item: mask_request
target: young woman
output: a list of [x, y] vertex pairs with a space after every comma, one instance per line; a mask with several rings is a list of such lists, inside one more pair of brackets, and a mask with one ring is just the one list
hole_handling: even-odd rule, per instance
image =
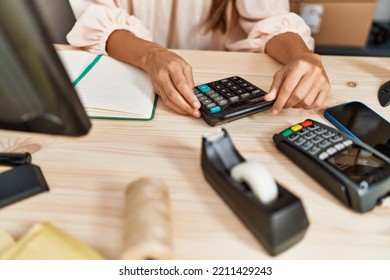
[[314, 42], [310, 34], [310, 29], [298, 15], [288, 12], [289, 6], [288, 0], [131, 0], [69, 0], [77, 19], [76, 24], [67, 37], [70, 44], [79, 47], [84, 47], [92, 52], [105, 54], [143, 69], [148, 73], [156, 92], [167, 106], [181, 114], [190, 114], [196, 117], [200, 116], [199, 110], [200, 104], [192, 91], [194, 84], [191, 66], [181, 57], [167, 49], [197, 49], [264, 52], [285, 65], [274, 76], [270, 90], [265, 98], [270, 101], [276, 99], [271, 113], [276, 114], [283, 108], [300, 107], [309, 109], [321, 107], [330, 90], [330, 84], [319, 55], [313, 53]]

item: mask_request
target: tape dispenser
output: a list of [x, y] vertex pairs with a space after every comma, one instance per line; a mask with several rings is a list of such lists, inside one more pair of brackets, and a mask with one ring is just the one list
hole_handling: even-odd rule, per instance
[[254, 235], [263, 245], [270, 254], [274, 256], [290, 248], [302, 239], [309, 225], [307, 217], [301, 200], [290, 192], [274, 181], [270, 173], [259, 163], [245, 160], [235, 148], [226, 130], [221, 128], [215, 132], [203, 137], [202, 145], [201, 166], [206, 180], [224, 200]]

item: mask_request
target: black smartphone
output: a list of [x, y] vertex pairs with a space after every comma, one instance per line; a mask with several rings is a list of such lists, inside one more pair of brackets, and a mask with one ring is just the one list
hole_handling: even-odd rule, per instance
[[334, 126], [358, 140], [359, 140], [367, 144], [381, 152], [390, 158], [390, 124], [387, 120], [363, 103], [356, 101], [349, 102], [341, 104], [325, 109], [324, 115], [327, 120], [331, 122]]

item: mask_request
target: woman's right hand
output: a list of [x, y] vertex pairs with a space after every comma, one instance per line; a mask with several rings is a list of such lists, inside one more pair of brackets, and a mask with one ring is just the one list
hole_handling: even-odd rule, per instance
[[107, 41], [106, 46], [106, 50], [109, 55], [119, 60], [143, 69], [148, 73], [155, 91], [161, 98], [166, 105], [175, 111], [182, 114], [189, 114], [200, 118], [200, 103], [193, 92], [194, 84], [191, 66], [182, 58], [178, 55], [155, 43], [140, 38], [128, 31], [119, 29], [112, 32]]
[[175, 111], [182, 114], [189, 114], [199, 118], [200, 114], [199, 109], [201, 105], [197, 98], [193, 92], [194, 84], [192, 70], [192, 68], [185, 60], [175, 53], [155, 44], [147, 51], [145, 69], [149, 75], [155, 91], [161, 98], [166, 105]]

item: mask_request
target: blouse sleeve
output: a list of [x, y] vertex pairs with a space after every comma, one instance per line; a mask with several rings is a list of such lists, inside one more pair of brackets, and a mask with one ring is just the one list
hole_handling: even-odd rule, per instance
[[92, 52], [100, 54], [106, 54], [106, 42], [111, 33], [116, 30], [127, 30], [130, 32], [143, 39], [151, 41], [152, 39], [152, 35], [137, 18], [128, 14], [126, 10], [119, 8], [114, 5], [90, 4], [81, 12], [77, 10], [77, 7], [72, 6], [75, 15], [79, 17], [71, 31], [67, 35], [67, 39], [70, 44], [76, 47], [82, 47], [87, 49]]
[[[293, 32], [299, 34], [310, 50], [314, 50], [314, 40], [311, 36], [311, 32], [309, 27], [300, 16], [294, 13], [290, 13], [288, 10], [288, 1], [278, 0], [269, 1], [263, 0], [251, 1], [253, 0], [245, 0], [241, 1], [236, 1], [236, 8], [238, 12], [238, 18], [239, 28], [244, 31], [247, 35], [245, 39], [232, 40], [226, 44], [227, 49], [232, 51], [247, 50], [257, 52], [264, 52], [267, 42], [273, 37], [279, 34], [287, 32]], [[232, 38], [237, 37], [233, 34]]]

